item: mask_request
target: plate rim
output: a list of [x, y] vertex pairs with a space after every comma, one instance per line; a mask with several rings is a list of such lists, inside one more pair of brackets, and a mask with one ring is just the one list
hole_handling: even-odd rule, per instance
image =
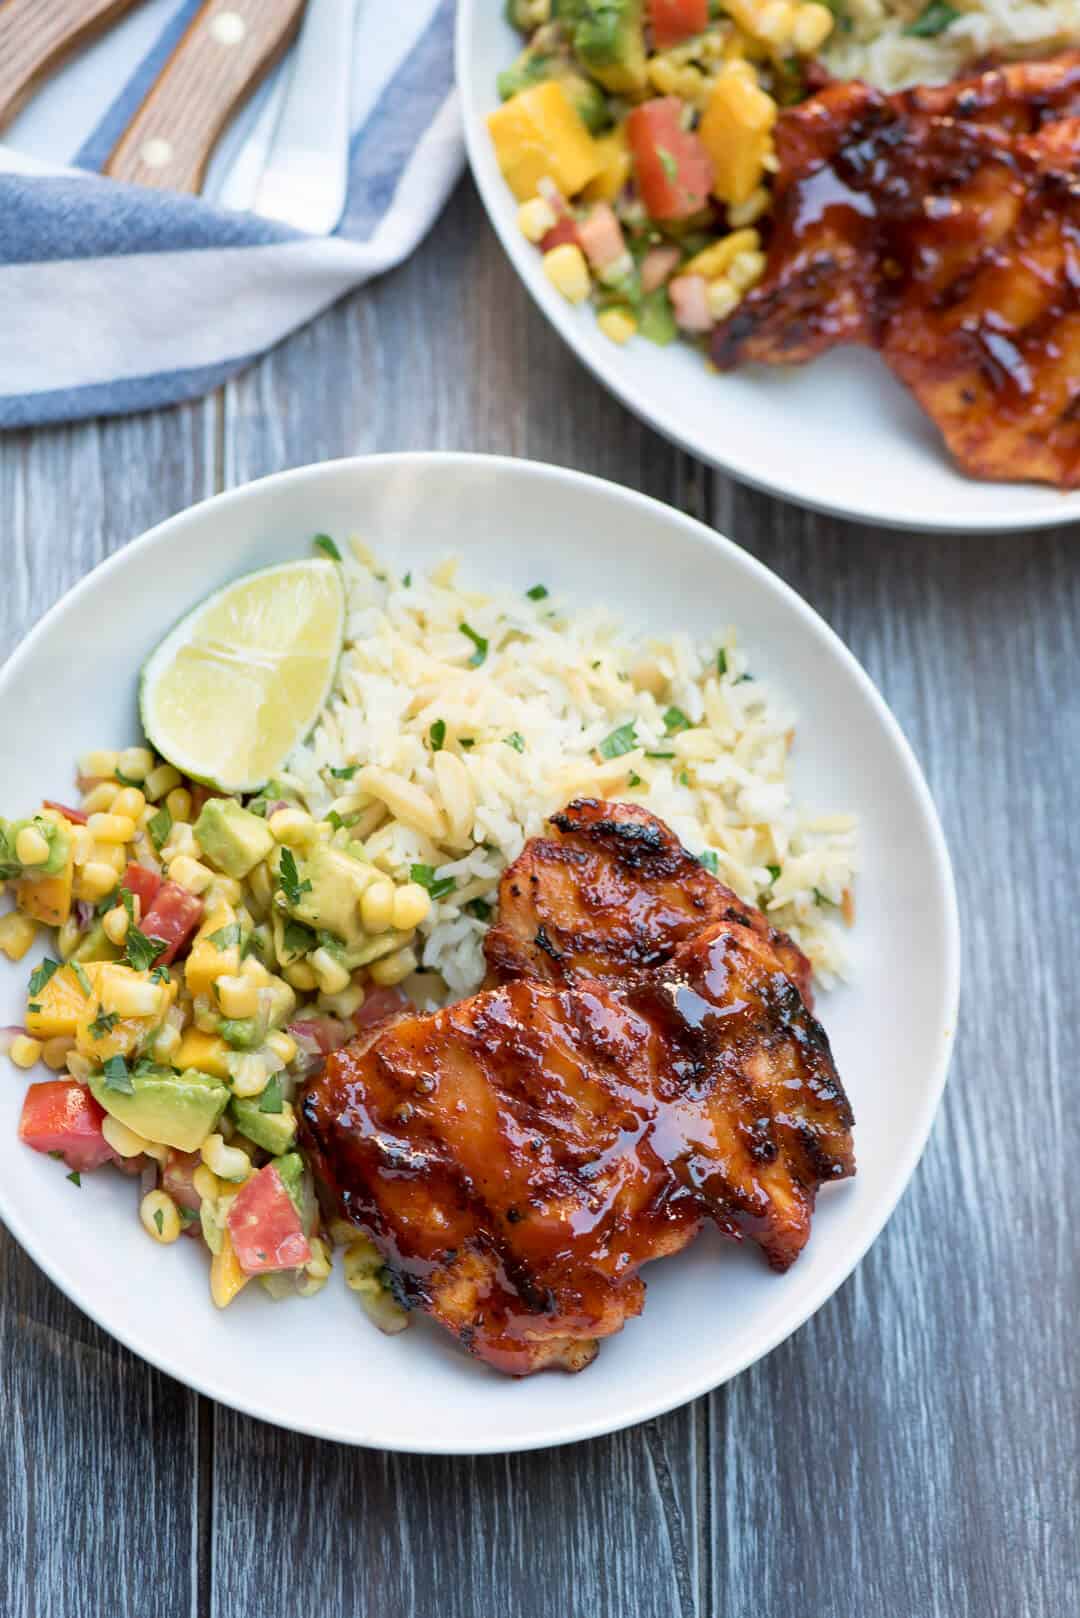
[[316, 483], [329, 472], [380, 466], [408, 469], [421, 464], [517, 474], [592, 488], [615, 500], [644, 509], [654, 520], [676, 523], [776, 594], [830, 646], [868, 702], [902, 760], [922, 814], [943, 906], [943, 1025], [935, 1036], [936, 1053], [921, 1106], [904, 1153], [895, 1162], [873, 1217], [868, 1220], [850, 1256], [827, 1269], [797, 1311], [718, 1376], [706, 1375], [656, 1397], [643, 1397], [613, 1419], [575, 1420], [530, 1433], [508, 1444], [479, 1434], [476, 1441], [401, 1442], [337, 1431], [323, 1423], [270, 1411], [258, 1400], [222, 1390], [211, 1376], [192, 1371], [179, 1352], [162, 1353], [134, 1326], [117, 1329], [40, 1248], [33, 1225], [9, 1205], [6, 1181], [0, 1175], [0, 1218], [11, 1235], [54, 1285], [103, 1331], [158, 1370], [217, 1403], [291, 1432], [387, 1453], [465, 1455], [522, 1453], [610, 1435], [678, 1409], [731, 1380], [767, 1355], [805, 1325], [852, 1274], [895, 1211], [918, 1166], [940, 1108], [955, 1041], [961, 981], [961, 931], [954, 870], [941, 821], [920, 764], [902, 728], [868, 673], [832, 627], [792, 586], [731, 539], [657, 498], [587, 472], [523, 458], [474, 452], [411, 450], [335, 458], [273, 473], [196, 501], [127, 542], [80, 578], [49, 607], [0, 666], [0, 692], [72, 604], [111, 573], [121, 571], [131, 556], [168, 543], [210, 505], [223, 512], [265, 485]]
[[[491, 5], [493, 0], [459, 0], [455, 31], [455, 78], [470, 172], [489, 222], [511, 264], [536, 307], [586, 370], [633, 415], [688, 454], [759, 492], [815, 512], [874, 527], [904, 532], [989, 535], [1052, 529], [1080, 522], [1080, 490], [1056, 491], [1072, 510], [1054, 512], [1044, 498], [1055, 491], [1045, 485], [1007, 483], [971, 478], [963, 481], [979, 490], [987, 505], [955, 514], [941, 513], [935, 517], [899, 514], [869, 504], [811, 496], [783, 474], [782, 462], [775, 477], [766, 478], [704, 444], [691, 442], [668, 410], [645, 403], [581, 341], [572, 323], [578, 309], [560, 307], [559, 294], [546, 286], [535, 250], [521, 238], [505, 215], [504, 182], [490, 180], [479, 155], [488, 140], [480, 119], [469, 111], [476, 101], [469, 40], [483, 5]], [[1004, 513], [993, 506], [994, 491], [1003, 487], [1023, 487], [1041, 502], [1038, 509]]]

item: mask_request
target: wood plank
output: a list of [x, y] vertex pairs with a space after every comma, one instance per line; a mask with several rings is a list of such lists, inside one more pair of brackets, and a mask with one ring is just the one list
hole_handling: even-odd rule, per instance
[[852, 1280], [794, 1339], [710, 1401], [712, 1611], [738, 1618], [798, 1610], [851, 1618], [880, 1613], [1051, 1618], [1080, 1609], [1075, 1423], [1080, 1387], [1071, 1329], [1080, 1312], [1080, 1280], [1073, 1253], [1080, 1198], [1073, 1167], [1080, 1135], [1072, 1092], [1080, 1059], [1075, 964], [1080, 943], [1074, 880], [1080, 852], [1079, 552], [1072, 532], [990, 539], [895, 535], [813, 516], [717, 480], [716, 522], [795, 586], [834, 625], [877, 680], [917, 750], [938, 802], [956, 865], [965, 930], [964, 993], [960, 1036], [944, 1110], [914, 1183], [879, 1243]]
[[[215, 1618], [286, 1618], [317, 1605], [324, 1618], [471, 1618], [504, 1612], [518, 1618], [679, 1618], [698, 1613], [700, 1406], [609, 1440], [538, 1455], [470, 1460], [387, 1457], [297, 1438], [222, 1410], [216, 1411]], [[667, 499], [693, 498], [675, 453], [642, 428], [590, 380], [537, 316], [484, 226], [471, 187], [462, 185], [426, 248], [405, 269], [362, 292], [304, 331], [227, 391], [226, 483], [321, 457], [402, 448], [469, 448], [549, 459], [628, 481]], [[358, 1387], [362, 1386], [362, 1337], [357, 1338]]]
[[[0, 1428], [6, 1434], [0, 1466], [0, 1610], [6, 1618], [110, 1618], [126, 1612], [189, 1618], [197, 1573], [198, 1399], [123, 1349], [74, 1308], [0, 1229]], [[208, 489], [202, 411], [0, 438], [0, 516], [7, 586], [0, 598], [0, 658], [6, 655], [47, 606], [109, 552]], [[58, 1195], [75, 1195], [58, 1174]], [[73, 761], [59, 760], [64, 777]]]

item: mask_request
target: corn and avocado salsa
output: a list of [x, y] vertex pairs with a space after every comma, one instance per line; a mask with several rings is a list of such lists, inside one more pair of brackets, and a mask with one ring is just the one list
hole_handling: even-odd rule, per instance
[[761, 226], [768, 216], [775, 159], [772, 133], [780, 107], [807, 94], [807, 67], [833, 31], [837, 7], [812, 0], [509, 0], [508, 17], [525, 38], [522, 53], [498, 78], [502, 104], [488, 119], [498, 163], [519, 204], [519, 229], [542, 250], [545, 274], [571, 303], [594, 302], [603, 333], [619, 345], [637, 334], [662, 345], [681, 334], [699, 340], [730, 314], [765, 271]]
[[318, 820], [278, 781], [250, 797], [216, 795], [143, 747], [88, 753], [79, 764], [77, 806], [48, 801], [25, 819], [0, 820], [0, 881], [15, 903], [0, 919], [0, 951], [15, 963], [25, 958], [48, 928], [48, 951], [29, 974], [24, 1024], [4, 1032], [6, 1051], [17, 1068], [43, 1073], [27, 1090], [19, 1130], [23, 1142], [62, 1161], [75, 1187], [86, 1173], [111, 1165], [138, 1180], [140, 1222], [154, 1242], [168, 1246], [184, 1233], [199, 1239], [209, 1255], [212, 1299], [224, 1308], [254, 1276], [275, 1296], [315, 1294], [329, 1279], [335, 1236], [345, 1242], [345, 1278], [383, 1329], [398, 1330], [406, 1318], [386, 1289], [380, 1256], [357, 1230], [326, 1228], [297, 1138], [295, 1087], [314, 1062], [403, 1003], [399, 984], [416, 968], [415, 931], [432, 906], [425, 877], [397, 883], [365, 856], [362, 804], [342, 769], [341, 795]]

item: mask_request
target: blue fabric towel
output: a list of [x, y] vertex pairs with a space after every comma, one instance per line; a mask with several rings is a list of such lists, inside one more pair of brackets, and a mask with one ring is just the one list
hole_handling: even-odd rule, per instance
[[280, 86], [267, 82], [221, 143], [200, 199], [119, 184], [99, 172], [201, 0], [145, 0], [126, 20], [40, 92], [7, 131], [0, 149], [0, 429], [162, 406], [206, 393], [351, 288], [403, 260], [426, 234], [461, 170], [463, 149], [453, 84], [452, 47], [454, 0], [361, 0], [358, 4], [348, 199], [336, 234], [318, 239], [256, 214], [217, 207], [214, 198]]

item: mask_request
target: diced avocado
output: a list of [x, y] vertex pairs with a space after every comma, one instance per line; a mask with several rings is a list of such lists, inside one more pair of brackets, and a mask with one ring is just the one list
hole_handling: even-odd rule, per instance
[[332, 933], [347, 946], [363, 937], [358, 907], [370, 880], [372, 868], [347, 853], [328, 845], [318, 845], [307, 858], [296, 858], [300, 890], [298, 899], [288, 906], [290, 916], [310, 929]]
[[318, 1210], [310, 1175], [307, 1173], [303, 1158], [298, 1152], [292, 1151], [277, 1159], [276, 1166], [283, 1184], [299, 1216], [305, 1234], [311, 1235], [316, 1223]]
[[93, 962], [114, 961], [121, 959], [122, 951], [112, 944], [105, 933], [102, 919], [97, 919], [81, 940], [73, 953], [72, 959], [84, 964]]
[[250, 1051], [258, 1047], [265, 1037], [266, 1025], [262, 1019], [253, 1017], [238, 1019], [222, 1018], [219, 1023], [218, 1032], [228, 1045], [234, 1050]]
[[574, 0], [570, 13], [571, 38], [576, 55], [589, 74], [610, 91], [621, 94], [638, 92], [646, 88], [646, 59], [641, 0]]
[[169, 1068], [148, 1068], [130, 1073], [131, 1092], [108, 1085], [104, 1071], [91, 1074], [89, 1082], [93, 1096], [109, 1114], [147, 1140], [171, 1146], [186, 1153], [198, 1150], [217, 1124], [229, 1099], [229, 1091], [224, 1084], [192, 1068], [179, 1075]]
[[[58, 820], [37, 817], [8, 821], [0, 818], [0, 880], [51, 878], [60, 875], [66, 868], [71, 847], [70, 834], [67, 826]], [[27, 866], [20, 861], [16, 849], [19, 833], [28, 827], [36, 830], [47, 842], [49, 851], [47, 860]]]
[[497, 85], [500, 96], [505, 101], [531, 86], [551, 80], [559, 82], [586, 127], [594, 134], [611, 124], [611, 117], [606, 98], [601, 88], [575, 69], [565, 56], [553, 51], [527, 47], [512, 66], [498, 75]]
[[678, 330], [669, 294], [664, 286], [644, 295], [641, 299], [638, 312], [639, 330], [642, 336], [661, 346], [665, 346], [676, 338]]
[[230, 1113], [240, 1131], [256, 1145], [275, 1156], [290, 1152], [295, 1143], [297, 1128], [295, 1111], [289, 1102], [281, 1102], [281, 1112], [265, 1112], [260, 1109], [259, 1099], [242, 1099], [234, 1096], [230, 1104]]
[[206, 858], [222, 872], [238, 881], [246, 878], [256, 866], [269, 855], [274, 846], [274, 839], [264, 820], [232, 799], [210, 798], [205, 803], [194, 827], [194, 833]]

